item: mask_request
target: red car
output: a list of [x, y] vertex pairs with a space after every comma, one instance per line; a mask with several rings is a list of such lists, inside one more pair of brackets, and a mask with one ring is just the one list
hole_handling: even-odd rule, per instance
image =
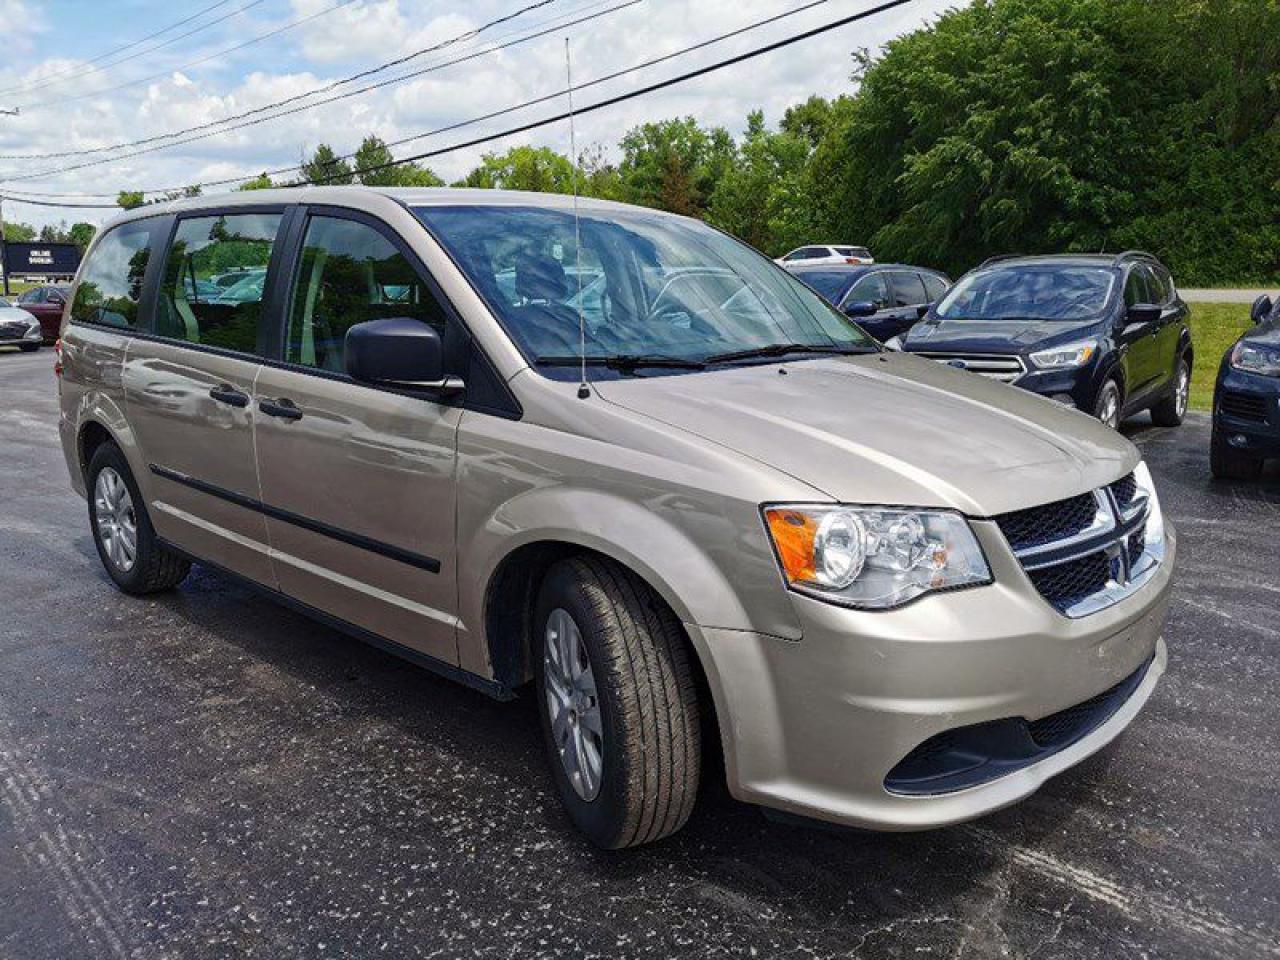
[[58, 285], [42, 285], [26, 291], [17, 298], [16, 305], [36, 317], [40, 322], [45, 344], [52, 344], [57, 340], [63, 312], [69, 293], [69, 287]]

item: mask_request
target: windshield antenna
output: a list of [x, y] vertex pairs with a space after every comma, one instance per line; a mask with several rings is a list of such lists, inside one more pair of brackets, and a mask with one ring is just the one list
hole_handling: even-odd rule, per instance
[[566, 35], [565, 40], [566, 72], [571, 150], [571, 166], [575, 243], [575, 270], [577, 282], [577, 292], [576, 303], [579, 327], [580, 384], [578, 390], [578, 399], [586, 399], [590, 397], [590, 390], [587, 380], [587, 372], [585, 334], [585, 320], [583, 310], [581, 257], [581, 239], [579, 209], [578, 158], [576, 147], [575, 115], [573, 101], [573, 87], [569, 39]]

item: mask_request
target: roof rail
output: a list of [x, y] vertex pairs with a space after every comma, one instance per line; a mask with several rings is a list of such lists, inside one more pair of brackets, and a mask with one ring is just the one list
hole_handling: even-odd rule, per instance
[[1112, 262], [1112, 266], [1118, 266], [1127, 259], [1134, 258], [1153, 260], [1158, 259], [1149, 253], [1139, 250], [1127, 250], [1115, 255]]
[[978, 268], [983, 268], [989, 265], [999, 262], [1008, 260], [1021, 258], [1026, 255], [1020, 254], [1003, 254], [990, 257], [980, 264]]

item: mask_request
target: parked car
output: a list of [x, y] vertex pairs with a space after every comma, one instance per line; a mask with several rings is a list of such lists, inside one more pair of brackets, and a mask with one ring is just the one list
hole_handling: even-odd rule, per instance
[[1155, 258], [1139, 251], [1113, 255], [1064, 255], [996, 258], [965, 275], [899, 342], [890, 345], [1035, 392], [1094, 415], [1113, 428], [1128, 417], [1148, 409], [1156, 425], [1171, 427], [1181, 424], [1187, 408], [1194, 355], [1187, 305], [1180, 299], [1168, 270]]
[[1220, 478], [1251, 480], [1259, 476], [1265, 460], [1280, 457], [1280, 304], [1263, 295], [1252, 305], [1251, 318], [1255, 325], [1241, 336], [1222, 359], [1215, 386], [1211, 448], [1211, 467], [1213, 475]]
[[792, 273], [881, 341], [903, 334], [924, 316], [930, 306], [942, 297], [951, 282], [946, 275], [930, 269], [898, 264], [884, 264], [871, 267], [846, 265], [800, 266], [792, 268]]
[[34, 316], [40, 321], [44, 343], [51, 344], [56, 341], [63, 312], [69, 293], [69, 286], [47, 284], [28, 289], [17, 298], [17, 306]]
[[26, 310], [17, 307], [8, 299], [0, 298], [0, 347], [18, 347], [25, 352], [39, 350], [43, 337], [42, 329], [38, 319]]
[[873, 264], [875, 260], [867, 247], [843, 245], [811, 245], [795, 249], [774, 261], [784, 266], [831, 264]]
[[[332, 625], [502, 699], [526, 691], [536, 701], [555, 788], [573, 823], [609, 849], [653, 841], [680, 829], [699, 791], [705, 735], [718, 738], [729, 788], [740, 800], [839, 823], [894, 830], [950, 825], [1006, 806], [1105, 745], [1132, 721], [1166, 667], [1161, 628], [1170, 598], [1176, 544], [1139, 451], [1119, 433], [1056, 405], [920, 358], [887, 351], [796, 279], [734, 240], [692, 219], [595, 200], [489, 191], [326, 187], [193, 198], [123, 213], [101, 230], [83, 262], [62, 336], [61, 438], [73, 488], [88, 499], [88, 524], [106, 573], [127, 594], [174, 588], [198, 561]], [[231, 258], [271, 265], [259, 303], [188, 302], [183, 281]], [[565, 262], [602, 273], [603, 295], [578, 304]], [[407, 284], [414, 294], [390, 302], [380, 291]]]

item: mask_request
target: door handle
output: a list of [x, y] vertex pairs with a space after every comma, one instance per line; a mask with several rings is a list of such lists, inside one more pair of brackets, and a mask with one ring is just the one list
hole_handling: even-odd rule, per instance
[[223, 384], [209, 389], [209, 396], [216, 401], [239, 408], [244, 408], [248, 406], [250, 398], [247, 394], [227, 384]]
[[290, 400], [286, 398], [273, 399], [261, 398], [259, 402], [259, 410], [269, 416], [295, 421], [301, 419], [303, 415], [302, 411]]

